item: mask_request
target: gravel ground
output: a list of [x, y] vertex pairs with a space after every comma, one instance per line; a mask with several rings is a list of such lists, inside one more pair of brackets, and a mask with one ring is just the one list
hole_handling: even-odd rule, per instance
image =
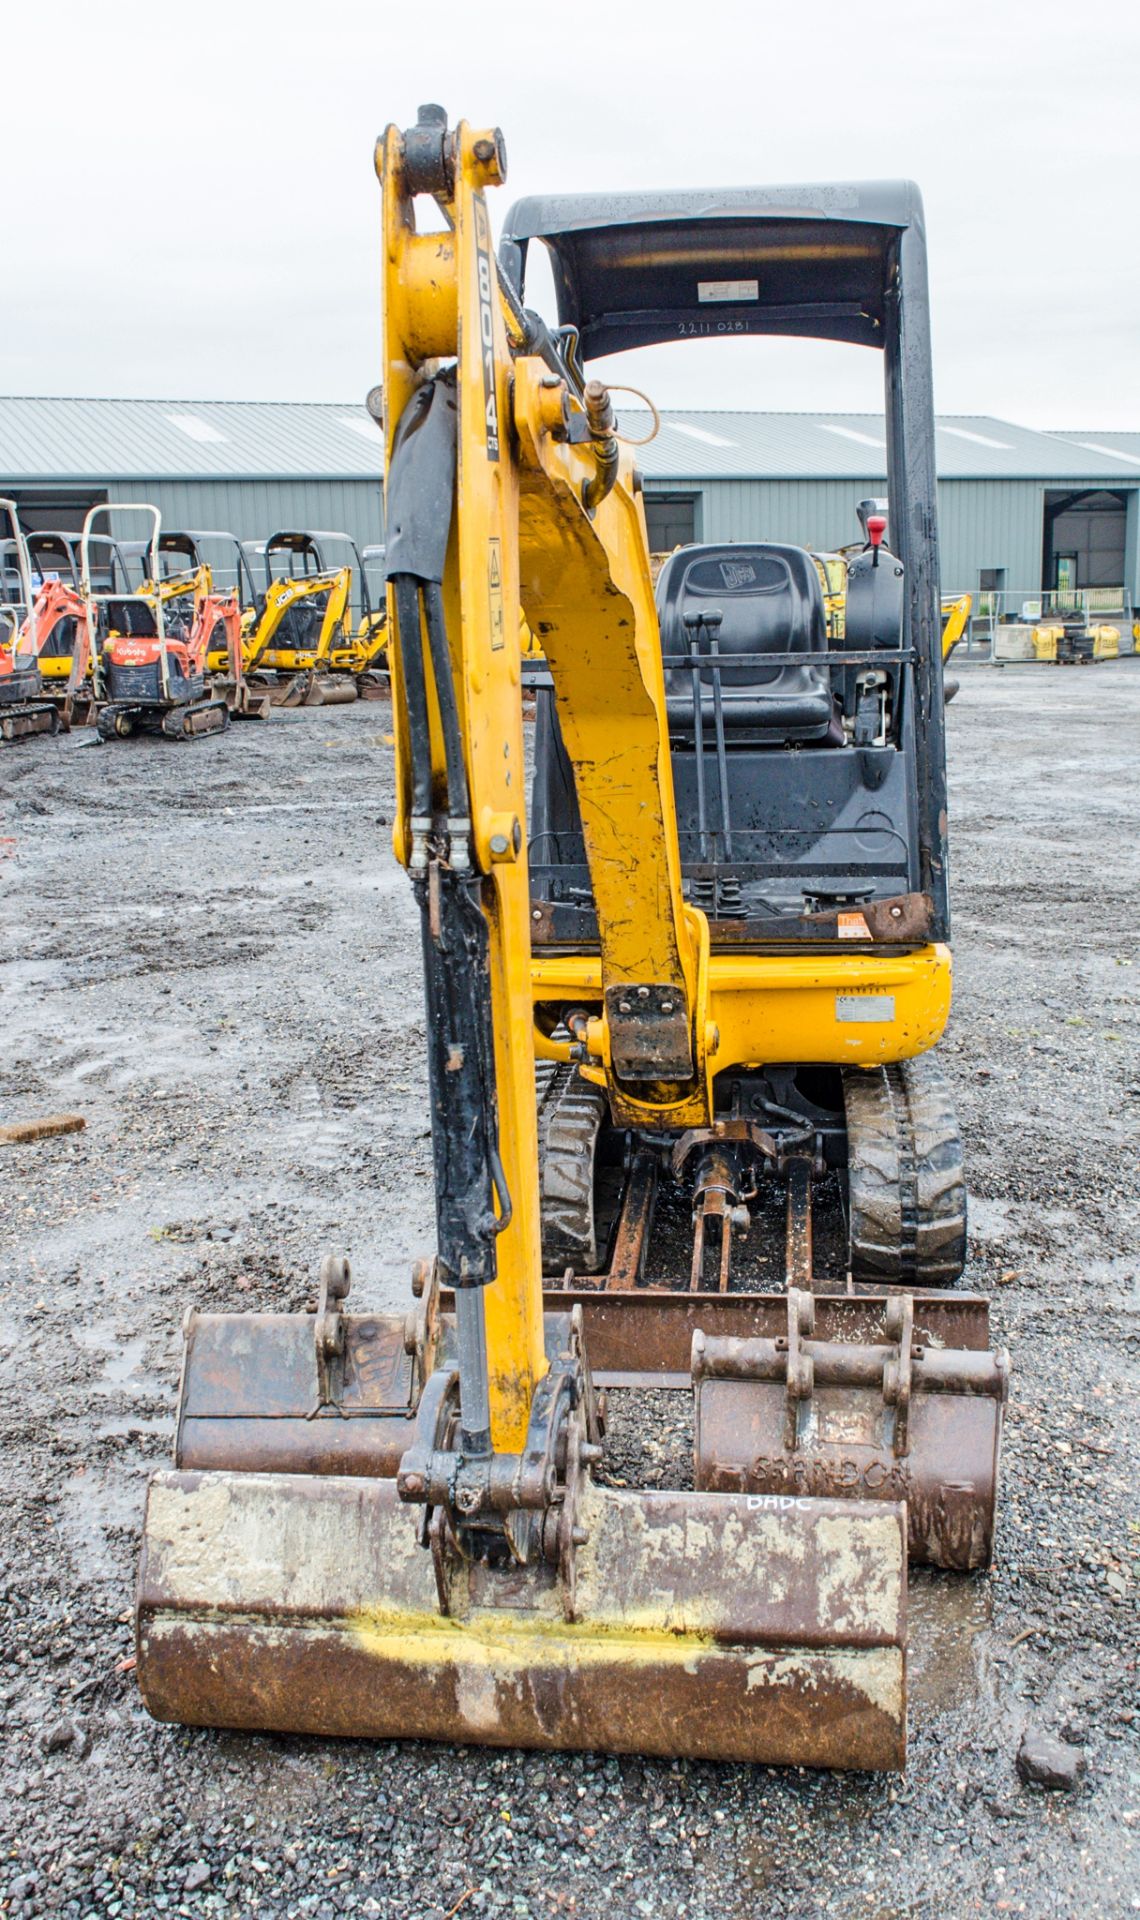
[[[310, 1296], [321, 1252], [346, 1246], [362, 1303], [396, 1305], [432, 1231], [415, 916], [388, 844], [393, 760], [385, 706], [288, 714], [185, 749], [147, 740], [88, 751], [85, 735], [5, 749], [0, 770], [6, 1119], [82, 1111], [85, 1133], [0, 1151], [0, 1490], [11, 1520], [0, 1563], [0, 1914], [377, 1915], [423, 1920], [468, 1913], [688, 1916], [1116, 1915], [1139, 1910], [1140, 1750], [1136, 1674], [1140, 1527], [1136, 1505], [1138, 990], [1140, 664], [1090, 669], [967, 670], [950, 716], [956, 896], [956, 1006], [944, 1053], [963, 1113], [972, 1201], [969, 1284], [994, 1291], [997, 1331], [1015, 1355], [997, 1566], [991, 1578], [913, 1577], [910, 1762], [905, 1779], [199, 1733], [152, 1725], [132, 1681], [130, 1607], [144, 1480], [168, 1456], [183, 1311], [191, 1304], [298, 1307]], [[1014, 1761], [1027, 1726], [1078, 1746], [1084, 1771], [1071, 1792], [1022, 1785]], [[653, 1445], [667, 1458], [681, 1411], [675, 1400]]]

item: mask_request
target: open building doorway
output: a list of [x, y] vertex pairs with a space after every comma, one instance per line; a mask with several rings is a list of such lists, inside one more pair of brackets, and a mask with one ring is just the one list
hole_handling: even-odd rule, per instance
[[1045, 495], [1042, 587], [1048, 592], [1073, 593], [1096, 589], [1120, 589], [1125, 581], [1127, 494], [1123, 491], [1085, 489], [1077, 491], [1048, 490]]

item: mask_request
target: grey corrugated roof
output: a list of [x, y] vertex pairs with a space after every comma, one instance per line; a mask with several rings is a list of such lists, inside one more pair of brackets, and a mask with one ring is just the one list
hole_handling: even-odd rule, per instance
[[209, 478], [306, 475], [325, 478], [378, 477], [383, 445], [381, 432], [362, 405], [53, 398], [0, 398], [0, 476], [7, 480], [73, 479], [98, 480], [114, 477]]
[[1128, 467], [1140, 468], [1140, 432], [1110, 430], [1106, 431], [1090, 430], [1083, 431], [1065, 430], [1054, 430], [1058, 436], [1067, 440], [1083, 453], [1111, 456], [1122, 477]]
[[[258, 477], [377, 478], [381, 468], [381, 434], [363, 406], [354, 404], [0, 397], [0, 478], [10, 483], [67, 480]], [[670, 409], [664, 413], [661, 433], [638, 457], [649, 479], [774, 478], [862, 478], [886, 472], [883, 419], [864, 413], [790, 413]], [[1117, 479], [1140, 473], [1140, 433], [1043, 433], [988, 416], [945, 415], [938, 420], [937, 459], [942, 477]], [[648, 415], [632, 410], [622, 414], [628, 432], [639, 435], [648, 425]]]
[[[643, 472], [651, 479], [774, 478], [859, 478], [886, 473], [885, 425], [880, 415], [843, 413], [778, 413], [671, 410], [663, 413], [661, 433], [638, 456]], [[1129, 436], [1101, 436], [1100, 450], [1074, 444], [1071, 437], [1026, 428], [986, 415], [942, 415], [937, 420], [936, 452], [938, 472], [943, 478], [1121, 478], [1130, 464], [1114, 452], [1112, 442]], [[641, 410], [621, 416], [631, 437], [647, 430], [650, 417]]]

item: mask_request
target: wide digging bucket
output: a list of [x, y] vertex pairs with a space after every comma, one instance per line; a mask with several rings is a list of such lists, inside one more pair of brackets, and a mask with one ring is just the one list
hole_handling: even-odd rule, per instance
[[137, 1615], [138, 1677], [146, 1705], [158, 1719], [237, 1728], [556, 1749], [591, 1749], [840, 1768], [900, 1768], [905, 1753], [905, 1513], [900, 1505], [744, 1495], [581, 1489], [573, 1567], [459, 1565], [442, 1610], [432, 1554], [420, 1544], [419, 1516], [401, 1502], [393, 1479], [172, 1471], [155, 1476], [148, 1497]]
[[334, 1263], [325, 1263], [316, 1314], [194, 1314], [188, 1319], [173, 1471], [152, 1482], [138, 1604], [138, 1671], [145, 1701], [157, 1718], [272, 1730], [610, 1750], [835, 1767], [896, 1768], [905, 1755], [905, 1559], [910, 1556], [961, 1568], [985, 1563], [992, 1538], [998, 1446], [1009, 1363], [990, 1349], [987, 1302], [965, 1295], [702, 1295], [685, 1292], [550, 1291], [545, 1298], [547, 1358], [588, 1353], [586, 1403], [595, 1389], [682, 1388], [695, 1396], [695, 1490], [639, 1491], [594, 1486], [588, 1469], [546, 1514], [536, 1555], [504, 1566], [449, 1555], [418, 1507], [402, 1503], [396, 1482], [436, 1383], [456, 1365], [455, 1297], [425, 1284], [410, 1315], [346, 1313]]
[[246, 682], [255, 696], [267, 699], [272, 706], [285, 708], [308, 707], [354, 703], [358, 695], [353, 676], [347, 673], [321, 674], [311, 670], [290, 673], [277, 673], [272, 676], [255, 673]]

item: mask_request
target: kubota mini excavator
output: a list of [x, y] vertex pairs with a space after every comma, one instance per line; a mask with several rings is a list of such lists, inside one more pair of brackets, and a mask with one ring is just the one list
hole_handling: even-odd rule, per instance
[[[149, 503], [113, 502], [94, 506], [86, 516], [80, 542], [81, 594], [89, 634], [94, 636], [94, 686], [99, 708], [96, 723], [100, 738], [108, 742], [141, 731], [156, 732], [169, 739], [187, 740], [226, 729], [229, 719], [227, 700], [212, 693], [207, 674], [207, 657], [221, 627], [226, 633], [234, 677], [240, 677], [240, 612], [236, 594], [212, 595], [208, 570], [200, 566], [194, 574], [192, 595], [188, 595], [183, 577], [165, 578], [160, 558], [161, 514]], [[135, 591], [123, 593], [97, 591], [93, 575], [92, 541], [97, 517], [142, 513], [151, 519], [151, 534], [146, 547], [143, 582]], [[168, 630], [166, 609], [172, 605], [178, 610]]]
[[[174, 1468], [150, 1483], [138, 1597], [138, 1675], [156, 1716], [197, 1724], [870, 1768], [904, 1763], [907, 1557], [973, 1569], [990, 1559], [1007, 1357], [990, 1349], [986, 1301], [943, 1291], [963, 1268], [966, 1215], [957, 1127], [932, 1056], [950, 1005], [950, 961], [933, 424], [923, 216], [909, 183], [527, 199], [511, 211], [496, 262], [484, 193], [505, 177], [502, 137], [428, 110], [382, 139], [388, 578], [398, 777], [395, 845], [421, 907], [438, 1246], [416, 1270], [410, 1316], [348, 1311], [348, 1262], [326, 1257], [314, 1315], [193, 1314], [188, 1320]], [[884, 353], [894, 551], [876, 527], [848, 568], [844, 636], [830, 645], [812, 557], [786, 542], [688, 546], [670, 557], [653, 592], [640, 477], [586, 358], [673, 337], [792, 332], [865, 344]], [[605, 1391], [682, 1387], [694, 1406], [693, 1480], [665, 1489], [615, 1483], [607, 1464]], [[546, 659], [530, 806], [525, 802], [519, 607]], [[848, 1196], [838, 1278], [813, 1254], [813, 1195], [830, 1179]], [[553, 329], [521, 303], [525, 254], [537, 242], [552, 253], [560, 311]], [[416, 231], [418, 197], [437, 201], [447, 230]]]

